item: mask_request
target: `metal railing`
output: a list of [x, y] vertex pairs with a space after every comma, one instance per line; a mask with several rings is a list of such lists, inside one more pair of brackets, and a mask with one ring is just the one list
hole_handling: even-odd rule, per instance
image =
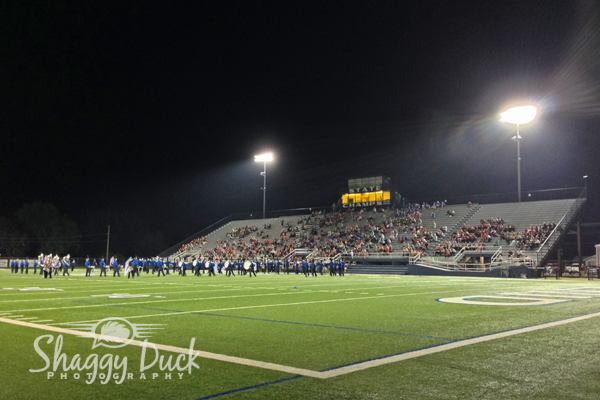
[[410, 256], [409, 259], [409, 263], [415, 265], [418, 263], [421, 258], [421, 254], [420, 253], [416, 253], [414, 256]]
[[452, 258], [454, 263], [456, 264], [460, 260], [461, 260], [464, 255], [465, 251], [466, 251], [466, 247], [462, 247]]
[[499, 246], [499, 247], [493, 255], [492, 254], [491, 261], [492, 266], [502, 254], [502, 246]]

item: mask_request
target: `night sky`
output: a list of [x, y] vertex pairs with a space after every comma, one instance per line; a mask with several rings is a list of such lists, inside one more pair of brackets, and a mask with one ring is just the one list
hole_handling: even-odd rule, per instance
[[262, 209], [262, 164], [253, 163], [253, 155], [272, 150], [277, 160], [268, 166], [267, 209], [280, 209], [330, 205], [338, 199], [349, 178], [381, 174], [390, 175], [400, 194], [410, 199], [431, 201], [463, 195], [517, 191], [515, 127], [499, 122], [499, 113], [511, 105], [533, 103], [541, 109], [537, 120], [521, 128], [523, 191], [584, 185], [582, 175], [589, 175], [591, 218], [598, 208], [600, 99], [600, 9], [589, 1], [332, 2], [239, 2], [206, 0], [193, 2], [121, 2], [111, 5], [106, 2], [13, 2], [0, 6], [0, 88], [1, 170], [2, 214], [7, 214], [36, 199], [53, 203], [87, 230], [104, 231], [105, 226], [91, 227], [83, 223], [89, 213], [130, 211], [143, 216], [173, 244], [230, 213]]

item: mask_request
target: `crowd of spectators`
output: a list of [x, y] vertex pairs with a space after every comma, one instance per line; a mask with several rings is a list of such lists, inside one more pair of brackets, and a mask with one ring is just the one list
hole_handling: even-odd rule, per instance
[[178, 250], [177, 254], [181, 254], [189, 250], [189, 251], [193, 251], [195, 249], [202, 248], [202, 246], [208, 242], [208, 240], [206, 236], [202, 236], [204, 237], [197, 238], [186, 244], [182, 245], [182, 247]]
[[179, 254], [188, 250], [201, 249], [193, 254], [211, 258], [220, 258], [225, 257], [229, 259], [250, 258], [256, 259], [285, 257], [298, 248], [311, 249], [315, 257], [330, 258], [340, 253], [356, 257], [362, 257], [380, 253], [388, 254], [394, 252], [405, 256], [428, 255], [451, 257], [464, 248], [468, 250], [485, 250], [486, 245], [499, 246], [502, 240], [515, 248], [514, 254], [523, 250], [531, 250], [540, 245], [554, 229], [557, 224], [545, 223], [540, 226], [534, 226], [522, 232], [516, 231], [514, 225], [508, 223], [499, 217], [481, 221], [475, 226], [463, 226], [458, 231], [450, 233], [445, 225], [438, 227], [434, 221], [432, 230], [423, 226], [423, 213], [445, 207], [445, 200], [433, 203], [409, 204], [403, 208], [365, 210], [352, 208], [329, 213], [314, 212], [310, 215], [298, 218], [295, 223], [282, 220], [279, 235], [270, 233], [271, 223], [264, 224], [261, 230], [257, 225], [232, 228], [225, 238], [218, 240], [214, 247], [203, 249], [202, 245], [207, 242], [206, 237], [197, 239], [179, 249]]

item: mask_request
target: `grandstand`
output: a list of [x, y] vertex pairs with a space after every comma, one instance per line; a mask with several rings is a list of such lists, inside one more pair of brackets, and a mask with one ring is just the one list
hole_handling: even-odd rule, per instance
[[[452, 204], [439, 208], [430, 208], [428, 204], [412, 205], [405, 209], [346, 209], [339, 213], [339, 219], [325, 227], [322, 223], [334, 214], [321, 209], [305, 209], [295, 210], [296, 215], [257, 219], [249, 214], [239, 220], [231, 216], [204, 230], [162, 253], [162, 257], [200, 257], [209, 249], [213, 249], [232, 238], [227, 235], [235, 230], [249, 227], [254, 229], [247, 238], [257, 241], [260, 246], [268, 241], [271, 245], [268, 256], [285, 260], [296, 249], [307, 249], [293, 255], [303, 257], [310, 254], [316, 257], [342, 257], [349, 265], [349, 271], [359, 273], [409, 273], [408, 264], [448, 271], [470, 270], [475, 273], [516, 266], [544, 267], [549, 255], [563, 239], [568, 228], [575, 220], [585, 201], [585, 191], [578, 198], [552, 200], [487, 204]], [[487, 221], [493, 219], [500, 219], [514, 227], [515, 232], [524, 232], [533, 227], [551, 224], [553, 228], [535, 248], [517, 249], [516, 243], [499, 238], [490, 239], [481, 244], [477, 251], [459, 251], [451, 257], [440, 257], [435, 254], [437, 244], [447, 239], [464, 226], [475, 226], [481, 221]], [[427, 248], [410, 250], [410, 242], [415, 232], [440, 233], [442, 227], [446, 228], [444, 236], [428, 236]], [[205, 244], [181, 251], [181, 245], [200, 237], [205, 238]], [[391, 231], [396, 231], [398, 235], [390, 237]], [[483, 257], [484, 266], [478, 261]], [[518, 258], [508, 257], [517, 254]], [[467, 267], [470, 261], [473, 268]]]

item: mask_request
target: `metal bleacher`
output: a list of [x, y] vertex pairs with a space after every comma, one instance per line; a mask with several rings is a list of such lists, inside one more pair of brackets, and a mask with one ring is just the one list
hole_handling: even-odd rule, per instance
[[[560, 238], [561, 234], [582, 205], [585, 200], [579, 199], [564, 199], [540, 201], [503, 203], [495, 204], [481, 204], [472, 206], [474, 211], [468, 218], [464, 218], [448, 232], [454, 232], [460, 229], [463, 224], [467, 226], [475, 226], [482, 220], [486, 221], [495, 218], [502, 218], [506, 224], [514, 224], [516, 232], [523, 232], [533, 226], [540, 226], [546, 223], [554, 223], [560, 225], [561, 230], [557, 230], [543, 247], [535, 250], [522, 250], [523, 257], [528, 257], [537, 264], [544, 258], [554, 243]], [[508, 244], [503, 240], [495, 241], [485, 243], [485, 251], [496, 251], [501, 247], [502, 258], [506, 259], [510, 250], [514, 251], [516, 246]], [[436, 246], [430, 246], [428, 257], [432, 256]]]
[[[457, 204], [435, 209], [421, 209], [422, 226], [429, 231], [440, 230], [444, 225], [448, 228], [445, 236], [440, 241], [449, 240], [450, 234], [465, 226], [477, 226], [480, 220], [489, 220], [495, 218], [502, 218], [506, 224], [514, 225], [517, 232], [523, 232], [532, 226], [540, 226], [546, 223], [555, 223], [559, 225], [537, 250], [522, 250], [523, 256], [528, 257], [537, 265], [543, 265], [551, 251], [560, 243], [568, 227], [575, 219], [586, 200], [584, 191], [578, 198], [551, 200], [486, 204]], [[265, 219], [258, 219], [250, 214], [245, 214], [238, 220], [228, 217], [201, 231], [177, 245], [162, 253], [162, 257], [195, 256], [207, 249], [215, 248], [220, 240], [227, 238], [227, 234], [236, 228], [257, 226], [257, 232], [264, 231], [271, 239], [280, 238], [281, 229], [289, 225], [300, 228], [299, 235], [305, 235], [311, 231], [311, 224], [305, 229], [297, 222], [301, 219], [305, 220], [315, 209], [298, 209], [296, 215], [279, 216]], [[358, 257], [350, 251], [341, 253], [343, 257], [354, 261], [356, 273], [366, 273], [362, 270], [383, 273], [407, 273], [402, 265], [409, 261], [407, 257], [403, 255], [399, 245], [395, 245], [392, 253], [373, 252], [370, 256]], [[348, 215], [344, 222], [345, 226], [359, 226], [362, 232], [371, 217], [374, 225], [378, 225], [385, 219], [393, 216], [393, 212], [380, 210], [374, 211], [366, 208]], [[454, 268], [447, 263], [460, 264], [460, 260], [454, 260], [435, 256], [436, 242], [432, 242], [426, 255], [409, 262], [427, 266], [427, 262], [437, 268]], [[508, 245], [504, 240], [500, 239], [485, 243], [485, 252], [493, 252], [495, 258], [499, 253], [506, 261], [509, 250], [514, 250], [514, 245]], [[181, 244], [190, 243], [194, 238], [206, 237], [208, 241], [202, 247], [197, 246], [178, 255]], [[319, 232], [335, 231], [335, 227], [318, 228]], [[400, 236], [411, 237], [412, 233], [399, 231]], [[270, 229], [263, 228], [268, 224], [272, 225]], [[449, 210], [455, 212], [452, 216], [448, 214]]]
[[[468, 226], [473, 226], [478, 224], [480, 220], [488, 220], [494, 218], [500, 218], [504, 219], [505, 223], [514, 225], [517, 232], [523, 232], [533, 226], [540, 226], [546, 223], [559, 223], [574, 205], [576, 201], [575, 199], [568, 199], [564, 200], [558, 200], [538, 201], [519, 203], [508, 203], [481, 205], [480, 209], [464, 224]], [[499, 244], [502, 248], [502, 257], [507, 258], [509, 250], [514, 250], [514, 245], [512, 246], [501, 240]], [[522, 250], [523, 255], [534, 259], [538, 256], [535, 250]], [[495, 250], [493, 242], [486, 244], [486, 248]]]
[[282, 220], [286, 227], [289, 222], [292, 226], [296, 226], [299, 219], [308, 215], [297, 215], [293, 216], [287, 216], [275, 218], [261, 219], [239, 220], [229, 222], [222, 226], [204, 235], [198, 235], [201, 236], [206, 236], [208, 242], [201, 247], [197, 246], [180, 254], [175, 251], [168, 257], [173, 257], [177, 255], [184, 257], [195, 255], [204, 249], [214, 248], [218, 243], [218, 241], [226, 238], [228, 233], [237, 228], [242, 228], [248, 226], [256, 226], [259, 231], [264, 229], [265, 224], [271, 224], [271, 229], [264, 230], [269, 234], [270, 237], [279, 237], [279, 233], [282, 228], [281, 224]]

